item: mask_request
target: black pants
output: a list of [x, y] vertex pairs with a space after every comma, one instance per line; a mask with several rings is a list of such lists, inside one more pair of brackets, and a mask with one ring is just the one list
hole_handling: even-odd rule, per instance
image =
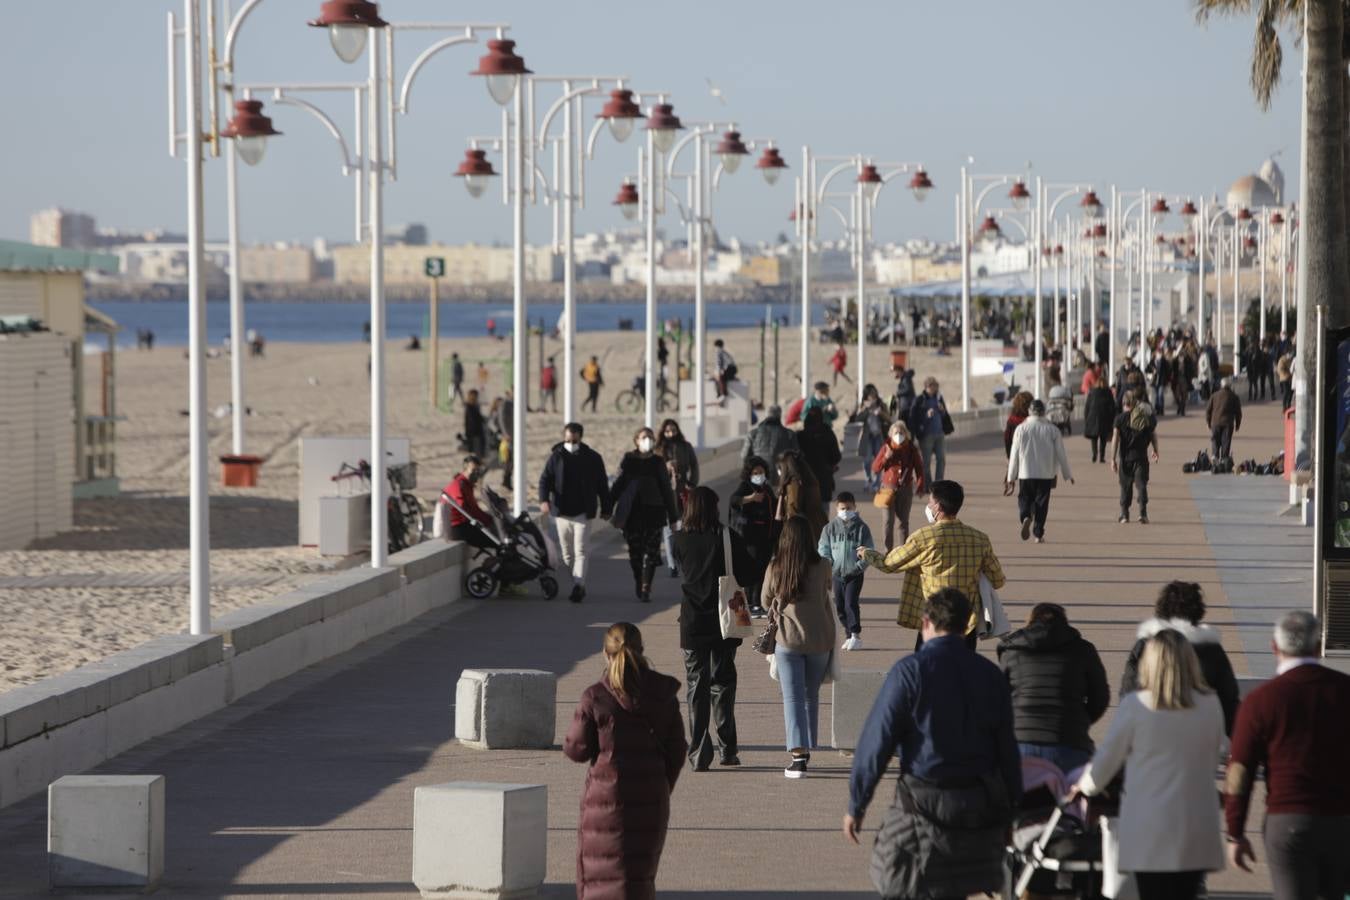
[[1091, 450], [1092, 458], [1092, 462], [1106, 462], [1106, 457], [1110, 436], [1109, 434], [1100, 434], [1096, 436], [1088, 438]]
[[1350, 855], [1346, 852], [1350, 845], [1350, 816], [1320, 816], [1301, 814], [1272, 814], [1267, 816], [1264, 829], [1264, 840], [1275, 900], [1315, 900], [1319, 898], [1341, 898], [1350, 892]]
[[860, 572], [846, 577], [834, 576], [832, 580], [834, 598], [838, 619], [847, 635], [856, 635], [861, 633], [860, 612], [860, 596], [865, 574]]
[[1140, 900], [1193, 900], [1197, 897], [1204, 873], [1200, 871], [1187, 871], [1183, 872], [1135, 872], [1135, 876]]
[[468, 523], [451, 526], [450, 535], [452, 540], [461, 541], [473, 547], [493, 551], [497, 545], [481, 530], [475, 525]]
[[1018, 479], [1018, 510], [1019, 522], [1029, 518], [1033, 520], [1033, 532], [1036, 537], [1044, 537], [1045, 525], [1048, 512], [1053, 479]]
[[584, 410], [587, 404], [590, 404], [593, 412], [598, 412], [597, 408], [600, 384], [591, 382], [587, 384], [588, 395], [580, 407]]
[[1120, 500], [1121, 515], [1128, 517], [1135, 493], [1137, 490], [1140, 516], [1146, 517], [1148, 500], [1147, 487], [1149, 476], [1149, 464], [1145, 459], [1136, 461], [1121, 461], [1119, 466]]
[[1264, 382], [1262, 390], [1262, 397], [1265, 398], [1265, 384], [1269, 384], [1270, 396], [1273, 400], [1276, 393], [1276, 383], [1275, 372], [1273, 368], [1267, 368], [1263, 373]]
[[1288, 410], [1293, 403], [1293, 384], [1292, 380], [1280, 381], [1282, 402], [1282, 410]]
[[651, 586], [655, 572], [661, 561], [662, 528], [659, 523], [652, 524], [655, 520], [648, 520], [644, 517], [638, 516], [642, 521], [630, 528], [625, 528], [624, 535], [626, 540], [630, 565], [633, 575], [636, 590], [641, 591], [644, 586]]
[[738, 744], [734, 714], [737, 680], [735, 661], [737, 641], [722, 641], [715, 644], [683, 651], [686, 670], [686, 702], [689, 718], [689, 761], [696, 768], [706, 768], [711, 764], [716, 747], [724, 758], [738, 753]]
[[1215, 460], [1231, 457], [1231, 446], [1234, 430], [1231, 425], [1214, 427], [1211, 432], [1211, 439], [1212, 455]]
[[1251, 401], [1257, 399], [1257, 393], [1258, 385], [1264, 386], [1262, 376], [1252, 367], [1247, 368], [1248, 400]]

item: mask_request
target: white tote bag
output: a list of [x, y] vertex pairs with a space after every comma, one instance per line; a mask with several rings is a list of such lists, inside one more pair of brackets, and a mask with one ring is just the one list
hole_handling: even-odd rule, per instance
[[744, 589], [738, 585], [732, 572], [732, 553], [729, 528], [723, 527], [722, 536], [725, 565], [725, 574], [719, 578], [718, 585], [719, 592], [718, 603], [721, 632], [724, 639], [737, 638], [750, 640], [756, 636]]
[[986, 576], [981, 574], [978, 581], [982, 610], [978, 630], [979, 639], [997, 638], [1009, 633], [1013, 630], [996, 591]]

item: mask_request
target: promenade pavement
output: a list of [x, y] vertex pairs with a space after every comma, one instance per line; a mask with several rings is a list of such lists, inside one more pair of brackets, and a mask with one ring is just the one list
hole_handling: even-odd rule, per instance
[[[589, 597], [581, 606], [532, 598], [457, 604], [247, 698], [237, 705], [113, 760], [100, 771], [162, 773], [168, 778], [166, 872], [161, 897], [411, 897], [412, 795], [416, 786], [462, 779], [539, 783], [549, 788], [548, 897], [573, 897], [575, 831], [585, 770], [555, 750], [479, 752], [453, 742], [453, 686], [464, 667], [533, 667], [558, 672], [557, 736], [560, 741], [582, 690], [601, 676], [600, 638], [608, 624], [625, 618], [641, 625], [653, 665], [684, 680], [678, 641], [678, 582], [660, 573], [651, 606], [635, 602], [622, 549], [610, 535], [588, 577]], [[1153, 468], [1149, 525], [1116, 523], [1118, 486], [1107, 466], [1089, 463], [1086, 440], [1077, 434], [1067, 440], [1077, 482], [1054, 492], [1045, 545], [1019, 541], [1014, 500], [1000, 495], [1004, 458], [998, 435], [953, 443], [946, 475], [965, 484], [968, 500], [961, 519], [990, 533], [1010, 580], [1002, 595], [1014, 625], [1040, 600], [1058, 601], [1103, 654], [1114, 692], [1138, 622], [1149, 615], [1159, 585], [1176, 577], [1200, 582], [1238, 674], [1270, 675], [1269, 625], [1281, 608], [1307, 605], [1311, 534], [1294, 519], [1276, 516], [1286, 490], [1283, 479], [1180, 474], [1180, 464], [1208, 444], [1201, 414], [1161, 422], [1162, 462]], [[677, 785], [659, 886], [662, 898], [875, 897], [866, 874], [870, 848], [847, 844], [839, 829], [847, 798], [848, 759], [827, 748], [816, 753], [807, 780], [786, 781], [781, 700], [764, 661], [742, 647], [737, 712], [743, 767], [685, 774]], [[0, 897], [40, 896], [46, 889], [45, 800], [37, 798], [0, 813]], [[864, 648], [843, 659], [848, 669], [885, 670], [912, 647], [914, 634], [893, 625], [900, 578], [872, 573], [864, 586]], [[1280, 448], [1278, 404], [1251, 407], [1234, 446], [1238, 458], [1266, 459]], [[1225, 871], [1209, 878], [1210, 894], [1268, 894], [1268, 876]], [[859, 489], [857, 459], [846, 450], [840, 488]], [[876, 824], [893, 788], [891, 778], [880, 788], [867, 825]], [[829, 688], [822, 695], [821, 735], [829, 740]], [[879, 512], [865, 501], [861, 507], [875, 534], [881, 534]]]

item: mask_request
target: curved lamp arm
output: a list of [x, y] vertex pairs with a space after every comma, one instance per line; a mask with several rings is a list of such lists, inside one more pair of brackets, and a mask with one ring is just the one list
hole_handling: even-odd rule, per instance
[[224, 44], [224, 48], [221, 65], [228, 72], [232, 72], [235, 43], [240, 29], [246, 19], [263, 0], [247, 0], [235, 14], [227, 30]]
[[[348, 175], [359, 166], [359, 160], [352, 159], [346, 142], [340, 129], [328, 114], [310, 102], [302, 99], [286, 96], [279, 90], [274, 92], [273, 101], [278, 104], [294, 106], [310, 113], [322, 123], [339, 145], [343, 159], [343, 174]], [[361, 90], [359, 87], [352, 90]]]
[[465, 34], [444, 38], [432, 44], [422, 52], [410, 66], [406, 73], [401, 87], [399, 99], [399, 112], [404, 114], [408, 113], [410, 92], [415, 79], [424, 65], [436, 54], [448, 48], [459, 44], [478, 42], [471, 28], [466, 30]]
[[840, 163], [830, 170], [827, 174], [820, 182], [817, 188], [817, 195], [815, 199], [815, 205], [818, 206], [823, 203], [827, 187], [832, 179], [842, 172], [858, 166], [858, 159], [856, 158]]
[[599, 92], [599, 79], [595, 79], [589, 87], [580, 88], [568, 91], [550, 106], [542, 119], [537, 131], [536, 142], [540, 149], [546, 146], [549, 131], [553, 119], [565, 104], [576, 98]]
[[695, 123], [690, 126], [689, 133], [678, 141], [666, 155], [666, 175], [667, 179], [673, 178], [675, 174], [675, 165], [678, 156], [684, 147], [692, 141], [699, 139], [706, 135], [713, 133], [716, 129], [716, 125], [712, 123]]

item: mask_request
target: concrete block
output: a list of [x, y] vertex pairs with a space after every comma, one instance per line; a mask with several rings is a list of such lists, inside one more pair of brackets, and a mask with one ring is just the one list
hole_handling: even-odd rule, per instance
[[109, 709], [106, 714], [106, 758], [111, 758], [142, 743], [223, 708], [227, 704], [226, 687], [228, 668], [224, 665], [217, 665], [193, 673], [184, 678]]
[[156, 775], [135, 776], [99, 775], [62, 777], [51, 784], [48, 791], [48, 843], [50, 884], [53, 889], [102, 890], [113, 889], [151, 891], [157, 887], [164, 869], [165, 777]]
[[384, 596], [398, 591], [401, 586], [401, 576], [397, 568], [383, 568], [378, 570], [364, 569], [353, 569], [324, 579], [321, 584], [327, 589], [322, 600], [322, 614], [324, 619], [329, 619]]
[[439, 540], [426, 541], [389, 556], [389, 565], [400, 570], [405, 581], [409, 583], [419, 581], [461, 562], [464, 554], [464, 545], [459, 542], [447, 542]]
[[456, 738], [465, 745], [479, 749], [537, 748], [543, 749], [554, 746], [557, 678], [553, 673], [534, 670], [512, 669], [465, 669], [456, 686]]
[[535, 896], [546, 875], [547, 827], [547, 788], [542, 785], [453, 782], [414, 789], [414, 850], [412, 880], [424, 898], [455, 898], [459, 900], [510, 900]]
[[831, 745], [838, 750], [852, 750], [856, 748], [859, 736], [887, 674], [883, 671], [844, 671], [832, 686], [831, 717]]

